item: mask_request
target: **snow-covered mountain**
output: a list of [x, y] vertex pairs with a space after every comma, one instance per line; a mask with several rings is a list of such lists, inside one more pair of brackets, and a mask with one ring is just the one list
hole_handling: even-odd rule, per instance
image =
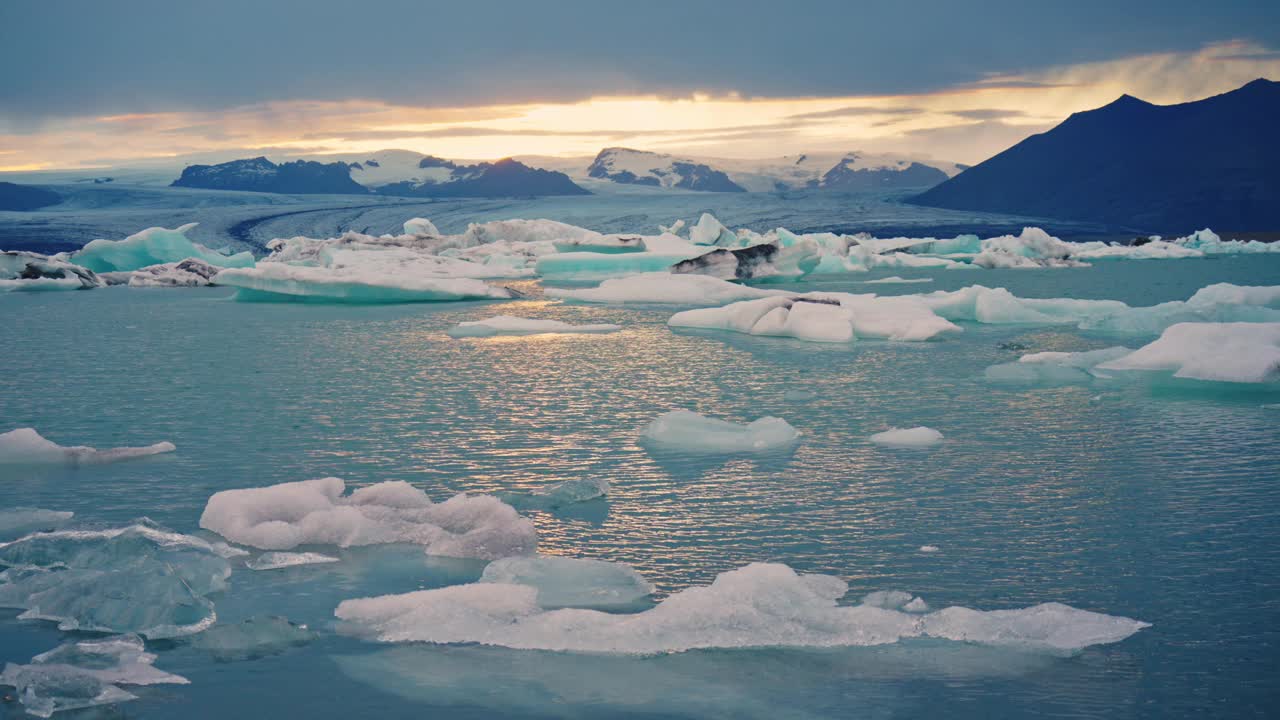
[[555, 168], [580, 181], [585, 179], [630, 185], [643, 185], [663, 188], [726, 192], [766, 192], [801, 189], [854, 190], [932, 187], [959, 173], [966, 166], [908, 155], [855, 152], [833, 153], [813, 153], [765, 159], [741, 159], [688, 157], [615, 147], [604, 149], [583, 168], [582, 159], [537, 157], [519, 158], [531, 166]]

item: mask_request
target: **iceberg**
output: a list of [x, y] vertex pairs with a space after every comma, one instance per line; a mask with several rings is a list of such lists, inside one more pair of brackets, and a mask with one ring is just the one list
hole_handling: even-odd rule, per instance
[[984, 374], [985, 380], [996, 383], [1027, 384], [1035, 383], [1048, 384], [1086, 382], [1097, 376], [1092, 370], [1098, 365], [1127, 355], [1133, 351], [1128, 347], [1117, 346], [1086, 352], [1046, 352], [1024, 355], [1017, 362], [995, 365], [987, 368]]
[[422, 277], [382, 271], [358, 265], [339, 268], [299, 266], [264, 262], [255, 268], [223, 270], [214, 278], [216, 284], [240, 288], [237, 299], [249, 301], [308, 301], [354, 303], [391, 303], [445, 301], [473, 299], [506, 299], [512, 296], [505, 288], [491, 286], [479, 279], [461, 278]]
[[61, 630], [141, 634], [149, 638], [169, 638], [201, 632], [215, 621], [216, 615], [208, 595], [225, 589], [231, 571], [223, 549], [196, 537], [179, 534], [143, 521], [129, 525], [101, 530], [61, 530], [32, 534], [0, 545], [0, 606], [25, 610], [18, 618], [56, 621]]
[[788, 245], [769, 243], [756, 244], [745, 248], [732, 250], [720, 248], [676, 263], [669, 269], [673, 273], [705, 274], [725, 280], [780, 279], [795, 279], [808, 274], [816, 269], [820, 261], [820, 250], [816, 242], [808, 240], [798, 240]]
[[105, 284], [104, 280], [91, 270], [59, 259], [31, 252], [17, 251], [2, 251], [0, 255], [0, 292], [17, 291], [78, 290], [100, 287]]
[[447, 331], [448, 335], [455, 338], [474, 337], [489, 337], [503, 335], [571, 334], [597, 334], [617, 332], [622, 329], [620, 325], [610, 324], [597, 324], [575, 325], [555, 320], [531, 319], [503, 315], [478, 321], [464, 321]]
[[545, 609], [566, 608], [622, 609], [633, 607], [650, 596], [655, 588], [628, 564], [546, 555], [500, 558], [492, 562], [485, 568], [479, 582], [529, 586], [537, 590], [536, 603]]
[[146, 229], [119, 241], [100, 239], [91, 241], [80, 250], [68, 255], [67, 260], [95, 272], [132, 271], [156, 265], [180, 262], [191, 257], [222, 268], [250, 268], [255, 264], [252, 254], [247, 252], [226, 256], [188, 239], [186, 235], [197, 223], [190, 223], [175, 229], [156, 227]]
[[344, 481], [333, 477], [254, 488], [222, 491], [211, 496], [200, 519], [200, 527], [216, 532], [231, 542], [269, 550], [288, 550], [304, 544], [346, 547], [393, 543], [421, 544], [428, 554], [464, 558], [491, 559], [534, 552], [537, 544], [533, 523], [493, 496], [460, 494], [442, 503], [433, 503], [425, 493], [402, 481], [389, 481], [357, 489], [347, 496]]
[[1238, 383], [1268, 383], [1280, 380], [1280, 323], [1178, 323], [1167, 328], [1157, 340], [1135, 351], [1097, 365], [1097, 370], [1116, 371], [1148, 371], [1171, 372], [1175, 378]]
[[537, 257], [535, 266], [537, 274], [548, 279], [567, 281], [580, 281], [597, 280], [622, 276], [663, 271], [690, 257], [691, 253], [643, 252], [617, 253], [585, 252], [562, 252]]
[[668, 320], [668, 326], [735, 331], [754, 335], [781, 336], [816, 342], [848, 342], [856, 337], [883, 338], [899, 341], [926, 341], [948, 333], [959, 332], [960, 328], [936, 314], [925, 304], [912, 297], [881, 297], [840, 293], [811, 293], [806, 295], [768, 298], [733, 303], [723, 307], [692, 310], [677, 313]]
[[0, 674], [0, 684], [14, 687], [19, 701], [27, 713], [40, 717], [49, 717], [56, 712], [86, 708], [133, 700], [135, 696], [121, 689], [120, 685], [188, 684], [188, 679], [159, 670], [153, 666], [156, 656], [146, 652], [142, 640], [134, 635], [122, 635], [98, 640], [86, 640], [64, 644], [53, 650], [36, 656], [28, 665], [7, 664]]
[[933, 282], [933, 278], [904, 278], [897, 276], [892, 276], [873, 280], [857, 281], [861, 284], [909, 284], [928, 283]]
[[24, 507], [0, 508], [0, 541], [14, 539], [35, 532], [53, 530], [65, 524], [74, 516], [73, 512]]
[[893, 448], [928, 448], [940, 444], [945, 437], [936, 430], [922, 426], [906, 429], [895, 428], [869, 436], [872, 443]]
[[690, 242], [696, 245], [728, 247], [739, 247], [741, 244], [737, 235], [732, 232], [721, 223], [710, 213], [704, 212], [694, 226], [690, 228], [689, 237]]
[[208, 652], [218, 661], [224, 662], [256, 659], [285, 652], [290, 648], [304, 646], [318, 638], [318, 634], [305, 626], [294, 623], [283, 617], [275, 616], [250, 617], [237, 624], [218, 624], [191, 639], [190, 646]]
[[262, 571], [280, 569], [305, 565], [326, 564], [340, 562], [339, 558], [318, 553], [306, 552], [289, 552], [274, 551], [263, 553], [257, 557], [245, 562], [245, 566], [251, 570]]
[[831, 576], [798, 574], [784, 564], [756, 563], [718, 575], [710, 586], [689, 588], [673, 594], [649, 610], [631, 614], [613, 614], [587, 609], [544, 610], [538, 603], [538, 589], [524, 585], [480, 583], [378, 597], [345, 600], [334, 614], [384, 642], [475, 643], [515, 648], [570, 652], [648, 655], [706, 648], [784, 647], [835, 647], [885, 645], [916, 636], [1056, 653], [1069, 653], [1094, 645], [1119, 642], [1149, 625], [1145, 622], [1048, 603], [1017, 610], [978, 611], [956, 606], [924, 614], [863, 605], [839, 606], [836, 601], [848, 591], [846, 582]]
[[78, 465], [101, 464], [165, 453], [173, 452], [177, 449], [171, 442], [160, 442], [146, 447], [123, 447], [101, 450], [85, 446], [64, 447], [46, 439], [32, 428], [20, 428], [0, 434], [0, 464], [61, 464]]
[[146, 267], [129, 273], [127, 283], [131, 287], [200, 287], [212, 285], [212, 279], [223, 269], [197, 258], [189, 258], [178, 262]]
[[632, 303], [639, 304], [718, 305], [739, 300], [791, 295], [785, 291], [754, 288], [704, 275], [654, 272], [607, 280], [595, 288], [572, 289], [548, 287], [545, 292], [548, 297], [587, 303], [625, 304]]
[[660, 448], [689, 452], [713, 454], [766, 451], [789, 447], [798, 441], [800, 433], [784, 420], [776, 417], [764, 417], [744, 425], [707, 417], [688, 410], [675, 410], [664, 414], [650, 422], [642, 432], [642, 440]]
[[617, 234], [592, 236], [584, 234], [579, 236], [553, 241], [553, 245], [557, 252], [564, 253], [576, 252], [580, 251], [598, 253], [628, 253], [643, 252], [647, 250], [647, 245], [643, 236]]
[[425, 218], [416, 217], [408, 220], [403, 223], [404, 234], [416, 236], [440, 236], [441, 234], [433, 222]]
[[1116, 333], [1148, 335], [1157, 335], [1172, 325], [1180, 323], [1280, 322], [1280, 286], [1240, 286], [1224, 283], [1204, 287], [1185, 301], [1173, 301], [1147, 307], [1126, 308], [1107, 314], [1083, 317], [1078, 326], [1082, 329]]
[[929, 608], [922, 598], [914, 596], [910, 593], [896, 590], [889, 591], [875, 591], [864, 596], [861, 602], [862, 605], [889, 610], [898, 610], [915, 613], [926, 612]]
[[529, 493], [504, 493], [500, 496], [502, 500], [519, 510], [534, 509], [551, 510], [570, 505], [604, 498], [610, 490], [610, 482], [601, 478], [574, 478], [540, 488]]

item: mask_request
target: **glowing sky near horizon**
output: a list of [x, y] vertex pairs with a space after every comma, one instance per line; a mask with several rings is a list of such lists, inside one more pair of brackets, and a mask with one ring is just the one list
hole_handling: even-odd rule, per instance
[[[1260, 76], [1280, 80], [1280, 53], [1258, 40], [1221, 40], [1193, 46], [1082, 62], [1035, 63], [1033, 70], [977, 45], [950, 52], [991, 61], [953, 77], [942, 71], [924, 77], [908, 55], [886, 57], [885, 64], [850, 81], [773, 48], [777, 62], [758, 66], [760, 49], [722, 64], [720, 54], [691, 52], [682, 72], [713, 90], [687, 89], [652, 68], [588, 68], [561, 76], [541, 70], [560, 49], [516, 48], [508, 36], [506, 65], [473, 58], [448, 65], [449, 77], [403, 71], [390, 88], [380, 82], [381, 37], [369, 37], [370, 46], [352, 46], [348, 72], [331, 67], [332, 53], [311, 57], [312, 69], [283, 52], [256, 58], [266, 79], [256, 79], [226, 54], [223, 67], [183, 56], [171, 56], [175, 75], [182, 67], [192, 74], [191, 83], [172, 85], [144, 60], [128, 57], [137, 48], [113, 46], [100, 62], [137, 72], [138, 94], [122, 96], [116, 88], [132, 82], [118, 73], [71, 65], [0, 78], [0, 172], [214, 162], [261, 154], [275, 159], [399, 148], [451, 158], [484, 160], [523, 155], [583, 156], [613, 145], [693, 156], [747, 158], [824, 151], [900, 152], [973, 164], [1082, 110], [1102, 106], [1125, 92], [1159, 104], [1190, 101], [1232, 89]], [[36, 6], [18, 1], [0, 13], [28, 12], [18, 20], [34, 25], [43, 19]], [[124, 3], [132, 11], [170, 11], [172, 6], [140, 0]], [[271, 74], [294, 72], [296, 80], [286, 91], [272, 85]], [[440, 54], [458, 53], [442, 35]], [[782, 72], [794, 61], [809, 74]], [[24, 51], [0, 44], [0, 55]], [[268, 28], [272, 17], [254, 17]], [[92, 32], [79, 41], [99, 42]], [[532, 71], [512, 61], [525, 58]], [[811, 54], [835, 51], [822, 45]]]

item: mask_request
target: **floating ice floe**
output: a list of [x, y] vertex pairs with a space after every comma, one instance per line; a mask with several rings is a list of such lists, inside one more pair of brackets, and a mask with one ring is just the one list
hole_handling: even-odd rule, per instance
[[936, 446], [944, 440], [944, 436], [936, 430], [923, 426], [919, 426], [914, 428], [904, 429], [895, 428], [870, 436], [871, 442], [883, 446], [897, 448], [926, 448]]
[[500, 498], [518, 510], [533, 509], [551, 510], [578, 503], [604, 498], [610, 490], [610, 483], [602, 478], [575, 478], [540, 488], [528, 493], [502, 493]]
[[923, 553], [934, 553], [939, 552], [940, 548], [938, 546], [930, 545], [923, 545], [918, 548], [918, 550]]
[[103, 286], [105, 282], [93, 271], [63, 260], [35, 253], [19, 251], [0, 252], [0, 292], [13, 291], [46, 291], [90, 289]]
[[1172, 372], [1175, 378], [1238, 383], [1266, 383], [1280, 381], [1280, 323], [1239, 323], [1180, 323], [1167, 328], [1157, 340], [1135, 351], [1096, 365], [1098, 371], [1141, 371]]
[[180, 262], [191, 257], [222, 268], [245, 268], [254, 266], [254, 258], [249, 251], [227, 256], [187, 239], [186, 233], [197, 225], [191, 223], [175, 229], [155, 227], [146, 229], [119, 241], [100, 239], [91, 241], [80, 250], [67, 255], [63, 258], [95, 272], [132, 271], [156, 265]]
[[809, 274], [819, 265], [821, 254], [819, 246], [814, 241], [805, 240], [785, 246], [774, 243], [764, 243], [733, 250], [721, 248], [676, 263], [669, 268], [671, 272], [681, 274], [703, 274], [726, 280], [794, 279]]
[[325, 564], [340, 562], [340, 558], [313, 552], [292, 552], [274, 551], [263, 553], [257, 557], [245, 562], [245, 566], [251, 570], [262, 571], [288, 568], [306, 565]]
[[629, 565], [599, 560], [580, 559], [548, 555], [503, 558], [492, 562], [485, 568], [479, 582], [527, 586], [536, 588], [536, 603], [543, 609], [568, 608], [619, 609], [633, 607], [654, 592], [654, 587]]
[[668, 321], [668, 326], [726, 330], [756, 335], [781, 336], [816, 342], [846, 342], [858, 337], [881, 338], [903, 341], [924, 341], [961, 330], [956, 325], [934, 313], [927, 305], [912, 297], [883, 297], [837, 293], [811, 293], [806, 295], [786, 297], [774, 297], [735, 303], [719, 308], [691, 310], [675, 314]]
[[1172, 301], [1153, 306], [1128, 308], [1110, 313], [1083, 317], [1077, 325], [1082, 329], [1117, 333], [1157, 335], [1174, 324], [1186, 322], [1280, 322], [1280, 286], [1240, 286], [1224, 283], [1203, 287], [1185, 301]]
[[62, 530], [32, 534], [0, 545], [0, 607], [23, 609], [20, 619], [56, 621], [61, 630], [138, 633], [149, 638], [168, 638], [201, 632], [217, 619], [208, 594], [225, 589], [230, 570], [225, 549], [195, 537], [179, 534], [141, 521], [127, 526], [98, 530]]
[[27, 665], [7, 664], [0, 674], [0, 684], [15, 687], [17, 699], [27, 713], [40, 717], [49, 717], [57, 712], [117, 703], [137, 699], [134, 695], [121, 689], [119, 685], [188, 684], [189, 680], [153, 667], [156, 656], [146, 652], [142, 640], [134, 635], [121, 635], [97, 640], [85, 640], [64, 644], [53, 650], [36, 656]]
[[38, 508], [20, 507], [0, 508], [0, 541], [12, 539], [35, 532], [53, 530], [66, 523], [74, 516], [74, 512], [64, 511], [56, 511]]
[[523, 318], [503, 315], [483, 320], [462, 322], [447, 331], [448, 335], [455, 338], [472, 337], [489, 337], [503, 335], [573, 334], [599, 334], [616, 332], [622, 329], [620, 325], [612, 324], [594, 324], [576, 325], [556, 320]]
[[545, 610], [538, 603], [538, 589], [523, 585], [480, 583], [387, 596], [346, 600], [337, 607], [335, 615], [387, 642], [475, 643], [525, 649], [595, 653], [657, 654], [705, 648], [870, 646], [894, 643], [907, 638], [922, 637], [1062, 653], [1123, 640], [1149, 624], [1136, 620], [1081, 610], [1053, 602], [1017, 610], [978, 611], [955, 606], [928, 613], [903, 612], [869, 605], [839, 606], [836, 601], [848, 591], [846, 582], [831, 576], [798, 574], [785, 565], [758, 563], [720, 574], [710, 586], [690, 588], [673, 594], [651, 609], [630, 615], [580, 609]]
[[875, 591], [864, 596], [861, 602], [862, 605], [881, 608], [888, 610], [899, 610], [914, 613], [927, 612], [929, 608], [923, 599], [904, 591], [892, 590], [890, 591]]
[[588, 303], [633, 304], [718, 305], [734, 301], [792, 294], [785, 291], [755, 288], [704, 275], [654, 272], [607, 280], [595, 288], [572, 289], [548, 287], [545, 292], [548, 297]]
[[32, 428], [19, 428], [0, 435], [0, 464], [59, 464], [82, 465], [107, 463], [165, 453], [173, 452], [177, 449], [171, 442], [160, 442], [146, 447], [123, 447], [100, 450], [85, 446], [64, 447], [46, 439]]
[[288, 550], [304, 544], [346, 547], [393, 543], [409, 543], [423, 546], [428, 554], [454, 557], [490, 559], [533, 552], [537, 548], [534, 527], [529, 520], [520, 516], [512, 507], [491, 496], [459, 494], [444, 502], [434, 504], [425, 493], [402, 481], [389, 481], [357, 489], [347, 496], [343, 480], [333, 477], [257, 488], [223, 491], [211, 496], [200, 519], [200, 527], [216, 532], [232, 542], [270, 550]]
[[254, 659], [279, 654], [293, 647], [298, 647], [308, 644], [317, 638], [318, 634], [305, 626], [290, 622], [287, 618], [276, 616], [251, 617], [235, 624], [218, 624], [191, 639], [190, 646], [208, 652], [216, 659], [223, 662]]
[[917, 284], [934, 282], [932, 278], [904, 278], [897, 276], [892, 276], [873, 280], [859, 281], [860, 284]]
[[1094, 368], [1099, 364], [1120, 358], [1132, 352], [1130, 348], [1118, 346], [1085, 352], [1044, 352], [1024, 355], [1017, 362], [995, 365], [987, 368], [983, 376], [988, 382], [1015, 384], [1050, 384], [1084, 382], [1095, 377]]
[[102, 273], [103, 279], [110, 285], [126, 284], [131, 287], [205, 287], [213, 284], [212, 278], [224, 269], [197, 258], [189, 258], [178, 262], [145, 267], [138, 270]]
[[644, 273], [664, 271], [694, 255], [699, 251], [683, 252], [637, 252], [629, 253], [565, 252], [538, 256], [535, 266], [538, 275], [556, 281], [590, 281]]
[[782, 418], [764, 417], [747, 424], [738, 424], [704, 416], [688, 410], [676, 410], [664, 414], [650, 422], [642, 432], [642, 440], [662, 448], [709, 454], [765, 451], [788, 447], [796, 442], [801, 434]]

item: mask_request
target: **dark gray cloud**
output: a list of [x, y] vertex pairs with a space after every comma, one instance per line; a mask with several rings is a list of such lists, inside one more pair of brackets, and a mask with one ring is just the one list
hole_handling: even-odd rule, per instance
[[738, 91], [748, 97], [918, 93], [1042, 67], [1193, 47], [1209, 41], [1239, 38], [1280, 46], [1280, 3], [1222, 0], [1207, 13], [1202, 2], [1187, 0], [1080, 0], [1070, 3], [1029, 3], [1024, 0], [993, 0], [977, 5], [934, 0], [905, 3], [851, 3], [844, 0], [724, 0], [601, 0], [425, 2], [421, 0], [223, 0], [211, 3], [164, 0], [2, 0], [0, 8], [0, 130], [29, 126], [47, 116], [214, 109], [279, 100], [336, 100], [356, 98], [434, 107], [580, 99], [598, 94], [719, 92]]

